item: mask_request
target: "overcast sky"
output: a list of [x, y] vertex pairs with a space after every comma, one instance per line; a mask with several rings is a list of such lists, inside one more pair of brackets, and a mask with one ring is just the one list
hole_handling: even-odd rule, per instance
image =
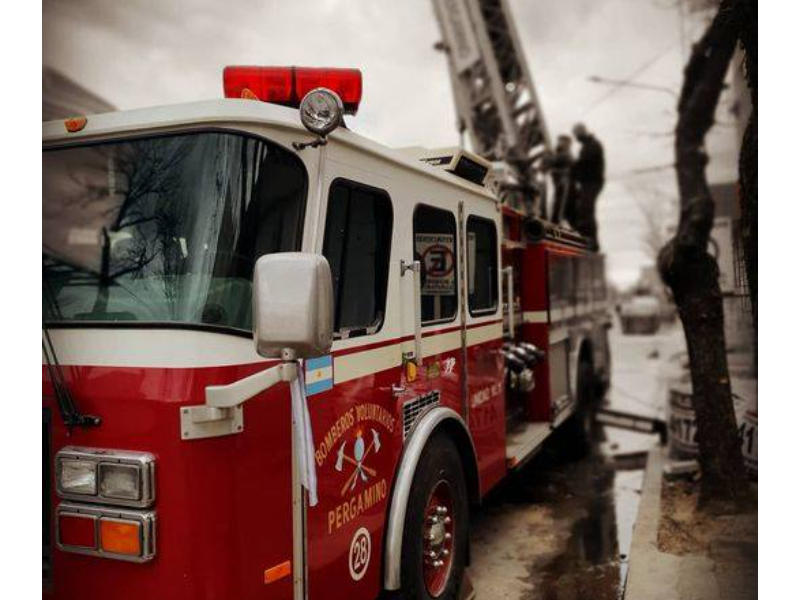
[[[359, 67], [364, 73], [364, 95], [358, 116], [348, 121], [354, 130], [389, 146], [447, 146], [459, 143], [445, 58], [432, 48], [439, 36], [430, 0], [43, 0], [44, 64], [58, 69], [122, 109], [222, 97], [222, 67], [231, 64], [331, 66]], [[640, 206], [675, 219], [665, 207], [676, 194], [671, 164], [675, 98], [667, 91], [614, 88], [588, 81], [589, 76], [626, 79], [679, 91], [687, 43], [700, 31], [696, 16], [681, 21], [674, 0], [509, 0], [551, 134], [567, 132], [576, 121], [584, 121], [606, 146], [608, 182], [598, 204], [601, 247], [607, 252], [611, 278], [621, 286], [634, 282], [641, 266], [651, 262], [642, 239], [646, 231]], [[718, 157], [710, 179], [720, 181], [735, 179], [735, 154], [727, 150]], [[732, 148], [733, 127], [718, 132], [721, 149]]]

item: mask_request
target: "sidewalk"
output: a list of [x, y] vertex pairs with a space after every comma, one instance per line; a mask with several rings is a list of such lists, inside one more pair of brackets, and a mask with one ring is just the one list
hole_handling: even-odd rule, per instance
[[[681, 490], [679, 484], [665, 490], [671, 506], [662, 506], [662, 473], [665, 460], [663, 448], [658, 447], [650, 451], [640, 505], [633, 536], [625, 600], [748, 600], [757, 598], [757, 514], [717, 517], [705, 517], [700, 521], [693, 521], [693, 505], [689, 504], [688, 490]], [[665, 518], [661, 513], [668, 509], [671, 514]]]

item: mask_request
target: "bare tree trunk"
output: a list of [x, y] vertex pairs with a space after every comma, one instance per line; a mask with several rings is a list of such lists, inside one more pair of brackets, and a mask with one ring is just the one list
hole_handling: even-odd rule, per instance
[[757, 120], [757, 86], [758, 82], [757, 71], [757, 0], [746, 0], [739, 3], [741, 28], [739, 37], [745, 54], [745, 72], [750, 90], [752, 110], [742, 143], [739, 166], [741, 221], [742, 237], [748, 285], [750, 293], [753, 323], [757, 335], [757, 305], [758, 296], [757, 273], [757, 143], [758, 137]]
[[675, 143], [676, 165], [681, 211], [677, 234], [662, 248], [658, 263], [662, 279], [672, 290], [683, 326], [689, 354], [694, 405], [698, 428], [697, 435], [702, 474], [700, 500], [701, 506], [711, 509], [744, 505], [749, 496], [733, 407], [724, 335], [722, 296], [718, 280], [719, 272], [717, 262], [707, 251], [715, 210], [705, 175], [708, 159], [704, 149], [704, 139], [714, 123], [714, 115], [737, 40], [738, 33], [732, 9], [735, 0], [724, 0], [715, 18], [694, 49], [684, 72], [684, 83], [679, 101]]
[[100, 269], [98, 276], [98, 281], [97, 294], [92, 311], [94, 315], [105, 313], [107, 309], [110, 295], [109, 286], [111, 285], [110, 268], [110, 257], [111, 243], [109, 234], [107, 229], [103, 227], [102, 234], [103, 244], [102, 249]]

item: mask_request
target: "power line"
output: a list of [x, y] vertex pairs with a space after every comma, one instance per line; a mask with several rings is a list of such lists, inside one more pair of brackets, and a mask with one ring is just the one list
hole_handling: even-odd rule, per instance
[[678, 95], [676, 91], [666, 86], [657, 85], [641, 82], [637, 82], [625, 81], [597, 76], [591, 76], [587, 79], [591, 82], [621, 87], [627, 87], [637, 89], [642, 89], [651, 91], [655, 91], [668, 94], [676, 100], [678, 99]]
[[668, 163], [670, 164], [657, 165], [634, 169], [613, 174], [606, 178], [608, 181], [617, 180], [621, 180], [638, 176], [643, 176], [658, 173], [665, 171], [675, 169], [675, 163]]
[[626, 78], [620, 81], [607, 93], [599, 99], [584, 112], [584, 117], [586, 116], [611, 97], [633, 81], [671, 51], [674, 47], [676, 43], [672, 43], [668, 47], [645, 62], [630, 75]]

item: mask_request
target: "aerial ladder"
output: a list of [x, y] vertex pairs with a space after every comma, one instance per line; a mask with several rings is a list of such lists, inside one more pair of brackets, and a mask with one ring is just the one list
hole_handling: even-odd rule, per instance
[[[507, 323], [506, 333], [514, 338], [513, 313], [508, 307], [523, 304], [519, 294], [523, 264], [520, 252], [525, 248], [518, 230], [513, 224], [518, 219], [527, 225], [528, 239], [547, 236], [568, 244], [574, 243], [585, 248], [586, 240], [569, 227], [547, 222], [547, 162], [553, 150], [541, 107], [507, 0], [432, 0], [442, 39], [435, 47], [446, 54], [457, 114], [457, 127], [461, 136], [466, 131], [474, 152], [493, 163], [493, 186], [504, 207], [503, 273], [506, 286], [504, 313]], [[594, 418], [605, 425], [647, 433], [658, 433], [663, 444], [666, 437], [666, 426], [663, 420], [602, 407], [595, 411]], [[605, 280], [604, 256], [594, 255], [593, 277]]]
[[546, 218], [547, 186], [542, 161], [551, 153], [551, 144], [543, 114], [509, 7], [506, 0], [432, 0], [443, 40], [435, 46], [446, 54], [457, 113], [457, 125], [460, 135], [467, 131], [473, 151], [494, 164], [493, 179], [495, 190], [504, 204], [532, 216]]

